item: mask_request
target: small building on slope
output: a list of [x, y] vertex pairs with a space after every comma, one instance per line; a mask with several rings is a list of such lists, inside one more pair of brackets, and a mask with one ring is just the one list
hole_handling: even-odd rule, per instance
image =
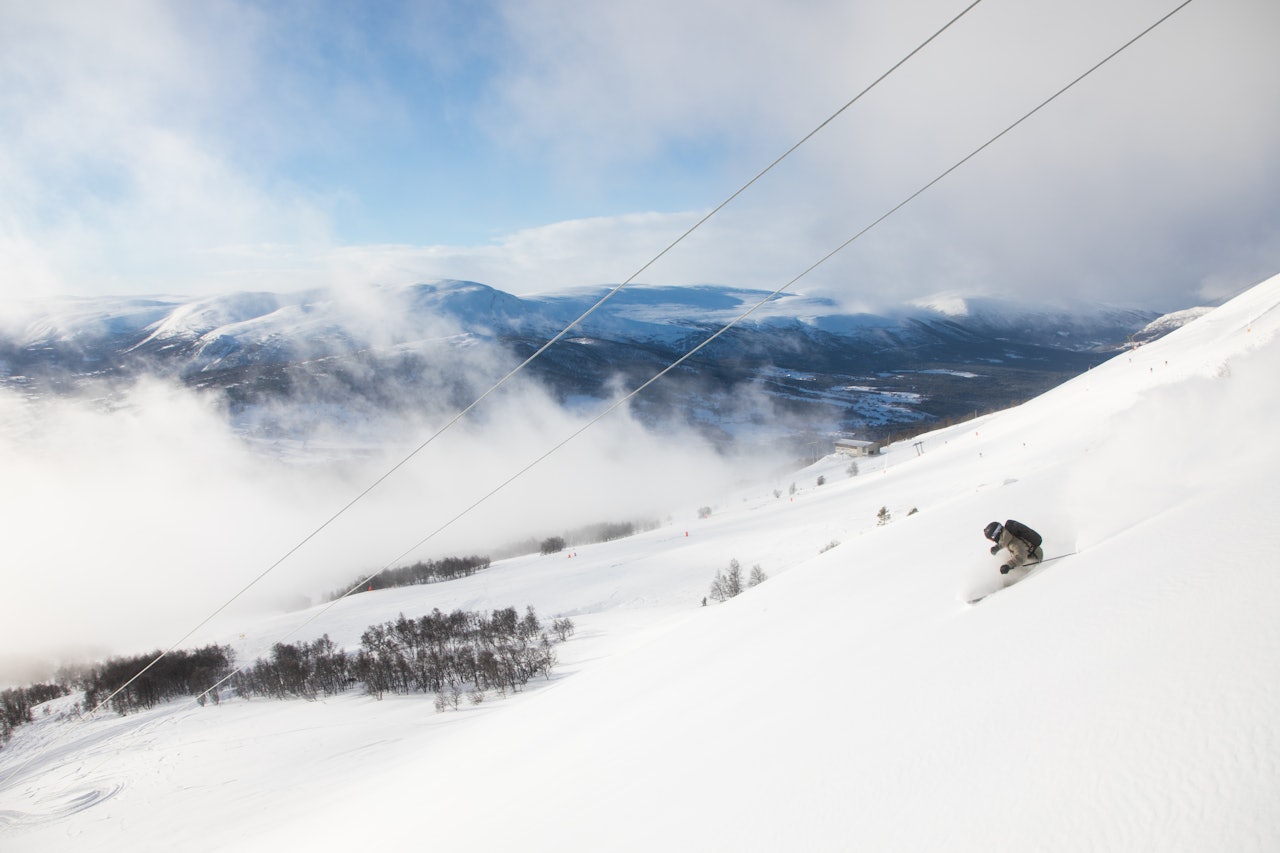
[[881, 444], [874, 441], [861, 440], [849, 438], [842, 438], [835, 441], [835, 451], [851, 456], [869, 456], [878, 455], [881, 451]]

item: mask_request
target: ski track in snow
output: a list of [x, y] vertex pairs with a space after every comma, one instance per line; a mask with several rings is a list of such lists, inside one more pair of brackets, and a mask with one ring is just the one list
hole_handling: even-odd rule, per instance
[[[229, 700], [202, 708], [180, 701], [140, 714], [81, 722], [37, 715], [0, 754], [0, 848], [9, 851], [156, 849], [213, 850], [347, 849], [398, 843], [536, 850], [1280, 850], [1280, 714], [1278, 529], [1280, 453], [1272, 434], [1280, 409], [1279, 277], [1157, 342], [1121, 356], [1022, 406], [920, 437], [922, 456], [907, 441], [845, 476], [848, 459], [834, 456], [777, 483], [761, 483], [716, 503], [710, 519], [678, 518], [662, 528], [564, 555], [520, 557], [459, 581], [357, 595], [308, 628], [350, 647], [368, 624], [431, 610], [534, 605], [543, 620], [570, 613], [578, 625], [554, 677], [504, 698], [438, 715], [428, 695], [373, 699], [354, 692], [322, 701]], [[1078, 551], [971, 608], [964, 599], [1001, 583], [980, 531], [987, 521], [1013, 516], [1042, 531], [1047, 555]], [[699, 607], [712, 576], [732, 558], [769, 573], [766, 583], [723, 605]], [[263, 653], [300, 615], [286, 613], [233, 635], [241, 662]]]

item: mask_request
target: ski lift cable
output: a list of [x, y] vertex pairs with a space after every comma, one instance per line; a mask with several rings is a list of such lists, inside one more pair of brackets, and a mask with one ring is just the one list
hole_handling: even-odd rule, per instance
[[565, 337], [575, 328], [708, 221], [740, 196], [772, 170], [955, 24], [983, 0], [973, 1], [874, 80], [802, 138], [677, 237], [625, 280], [608, 291], [601, 298], [444, 424], [271, 564], [250, 580], [221, 605], [162, 652], [89, 712], [91, 716], [117, 695], [222, 613], [231, 605], [355, 506], [394, 474], [545, 352]]
[[[790, 280], [756, 302], [697, 345], [646, 381], [613, 403], [564, 439], [497, 486], [488, 493], [400, 555], [393, 562], [402, 560], [437, 535], [598, 422], [629, 401], [774, 299], [884, 221], [1060, 96], [1170, 16], [1171, 12], [1071, 82], [906, 198], [823, 256]], [[1193, 0], [1185, 0], [1175, 12]]]
[[[278, 642], [288, 639], [322, 616], [343, 599], [353, 594], [383, 571], [391, 568], [504, 489], [509, 485], [656, 382], [852, 244], [897, 212], [1039, 112], [1187, 6], [1192, 0], [1185, 1], [1170, 11], [976, 148], [782, 285], [730, 320], [718, 330], [649, 379], [610, 405], [549, 449], [400, 554], [284, 635]], [[235, 675], [234, 671], [205, 692], [202, 697]]]
[[[775, 290], [763, 297], [683, 355], [627, 394], [617, 400], [562, 440], [391, 561], [388, 567], [406, 558], [416, 550], [597, 423], [629, 401], [777, 297], [890, 217], [1046, 107], [1188, 5], [1193, 1], [1185, 0], [1170, 11], [976, 148]], [[362, 585], [375, 577], [376, 573], [362, 580]], [[348, 595], [358, 589], [358, 585], [344, 595]]]
[[[448, 526], [499, 491], [516, 478], [555, 452], [575, 437], [625, 403], [709, 344], [714, 340], [745, 319], [765, 304], [854, 242], [869, 231], [960, 167], [1037, 113], [1066, 92], [1145, 36], [1190, 4], [1191, 0], [1185, 0], [1183, 2], [1080, 75], [1027, 113], [932, 180], [847, 240], [825, 255], [798, 275], [758, 302], [679, 359], [626, 396], [616, 402], [554, 447], [489, 493], [446, 524], [422, 539], [404, 554], [406, 555], [422, 545]], [[116, 695], [166, 654], [176, 648], [175, 644], [117, 690], [112, 696]], [[10, 771], [0, 783], [5, 782], [33, 759], [34, 755]], [[307, 620], [285, 636], [290, 636], [319, 616]], [[374, 483], [374, 487], [392, 473], [399, 465]], [[94, 708], [90, 713], [91, 715], [102, 707], [109, 699]], [[298, 545], [295, 551], [316, 534], [314, 532], [311, 537]], [[223, 605], [215, 614], [222, 611], [228, 605]], [[197, 630], [199, 626], [190, 632], [184, 640]], [[332, 523], [336, 515], [325, 524]], [[317, 534], [324, 527], [316, 529]], [[350, 595], [355, 588], [344, 595]], [[367, 489], [360, 497], [367, 493]], [[350, 503], [344, 510], [350, 507]]]
[[[205, 620], [206, 623], [298, 550], [464, 417], [484, 400], [594, 313], [606, 302], [630, 284], [714, 216], [734, 201], [762, 178], [955, 24], [983, 0], [975, 0], [872, 81], [834, 112], [686, 230], [622, 282], [611, 289], [601, 298], [440, 428], [275, 563], [248, 584], [220, 609]], [[740, 317], [618, 403], [625, 402], [744, 318]], [[286, 639], [341, 600], [354, 592], [382, 571], [396, 565], [394, 560], [381, 569], [365, 578], [282, 639]], [[431, 537], [444, 530], [491, 496], [486, 495], [436, 531]], [[554, 452], [582, 431], [613, 410], [614, 405], [549, 452]], [[498, 487], [502, 488], [542, 460], [544, 455]], [[189, 638], [189, 633], [166, 651], [170, 651]], [[406, 552], [410, 553], [425, 543], [425, 539]]]

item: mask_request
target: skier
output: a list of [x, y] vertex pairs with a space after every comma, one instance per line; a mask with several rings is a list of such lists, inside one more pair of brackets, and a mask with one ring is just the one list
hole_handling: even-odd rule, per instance
[[1014, 568], [1029, 563], [1038, 563], [1043, 559], [1042, 538], [1036, 531], [1017, 521], [1009, 519], [1003, 525], [994, 521], [987, 525], [984, 531], [985, 537], [994, 543], [989, 552], [994, 555], [1002, 548], [1008, 549], [1010, 556], [1009, 561], [999, 567], [1001, 574], [1006, 574]]

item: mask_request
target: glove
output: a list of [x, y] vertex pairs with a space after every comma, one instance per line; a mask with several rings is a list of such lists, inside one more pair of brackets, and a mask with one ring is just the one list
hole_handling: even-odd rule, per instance
[[999, 551], [1000, 547], [997, 543], [997, 545], [993, 545], [990, 549], [990, 554], [995, 555]]
[[1002, 575], [1006, 575], [1012, 568], [1012, 566], [1008, 564], [1003, 564], [1005, 565], [1001, 565], [999, 570]]

